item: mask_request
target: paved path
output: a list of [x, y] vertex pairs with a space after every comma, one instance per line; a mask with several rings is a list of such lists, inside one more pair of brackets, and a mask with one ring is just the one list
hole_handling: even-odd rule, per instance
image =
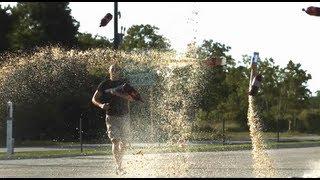
[[[132, 154], [124, 156], [124, 164], [127, 168], [128, 174], [123, 177], [257, 177], [253, 172], [251, 151], [228, 151], [223, 152], [207, 152], [185, 153], [139, 154], [134, 155]], [[114, 169], [112, 156], [89, 156], [85, 157], [74, 157], [62, 158], [40, 159], [8, 160], [0, 160], [0, 177], [79, 177], [119, 177], [114, 174]], [[299, 148], [277, 149], [267, 151], [270, 157], [274, 162], [277, 173], [276, 177], [320, 177], [320, 147], [313, 147], [309, 148]]]

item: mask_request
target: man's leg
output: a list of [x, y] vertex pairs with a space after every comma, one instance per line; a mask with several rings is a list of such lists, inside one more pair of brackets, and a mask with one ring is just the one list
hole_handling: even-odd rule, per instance
[[[113, 126], [107, 124], [108, 130], [108, 135], [111, 140], [112, 144], [112, 150], [114, 157], [115, 160], [118, 167], [117, 168], [117, 173], [125, 173], [123, 170], [122, 163], [123, 157], [126, 149], [127, 143], [127, 132], [123, 131], [126, 130], [128, 131], [124, 122], [127, 120], [122, 118], [126, 118], [126, 117], [110, 117], [110, 122], [114, 123], [111, 125]], [[116, 120], [115, 121], [111, 121], [111, 119], [112, 118], [112, 120]]]
[[115, 117], [107, 115], [106, 116], [106, 122], [108, 137], [110, 138], [112, 145], [112, 151], [113, 157], [117, 167], [117, 169], [121, 169], [121, 161], [119, 159], [119, 152], [120, 154], [119, 146], [119, 142], [120, 142], [118, 138], [117, 139], [118, 133], [118, 129]]
[[126, 149], [126, 145], [127, 146], [125, 142], [123, 141], [119, 141], [119, 160], [122, 165], [122, 163], [123, 157]]
[[122, 169], [122, 161], [121, 163], [122, 159], [120, 150], [119, 146], [120, 148], [120, 141], [115, 139], [113, 140], [112, 141], [112, 151], [114, 158], [115, 161], [117, 165], [117, 169]]
[[122, 117], [121, 126], [121, 137], [119, 145], [120, 155], [120, 161], [122, 162], [123, 157], [125, 152], [128, 147], [129, 143], [128, 145], [128, 137], [130, 133], [129, 132], [130, 128], [129, 115], [125, 115], [127, 116]]

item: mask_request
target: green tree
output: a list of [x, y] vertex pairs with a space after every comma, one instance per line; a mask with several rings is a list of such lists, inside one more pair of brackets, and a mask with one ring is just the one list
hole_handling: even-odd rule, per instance
[[12, 8], [11, 13], [12, 11], [13, 27], [11, 32], [10, 30], [9, 37], [10, 45], [11, 49], [15, 50], [24, 49], [31, 49], [29, 48], [34, 47], [38, 44], [39, 40], [40, 31], [39, 30], [38, 25], [30, 16], [30, 8], [22, 3], [17, 3], [17, 5], [16, 6]]
[[36, 46], [51, 45], [59, 44], [65, 47], [70, 47], [75, 46], [77, 42], [76, 35], [79, 27], [79, 23], [70, 15], [71, 11], [68, 6], [69, 2], [20, 2], [12, 9], [12, 13], [14, 18], [14, 31], [12, 31], [10, 35], [11, 41], [11, 46], [15, 49], [28, 49], [32, 48]]
[[92, 38], [92, 34], [88, 33], [78, 33], [77, 36], [76, 35], [79, 44], [78, 47], [83, 50], [91, 48], [112, 48], [112, 42], [111, 42], [107, 39], [104, 37], [96, 35], [93, 37]]
[[259, 92], [259, 96], [257, 96], [257, 102], [260, 109], [264, 109], [261, 112], [261, 117], [263, 120], [264, 127], [267, 127], [266, 131], [267, 130], [276, 130], [276, 121], [279, 115], [279, 108], [278, 108], [280, 96], [280, 68], [277, 64], [276, 66], [273, 58], [265, 58], [265, 59], [259, 62], [259, 66], [258, 69], [259, 73], [263, 75], [263, 78], [261, 87]]
[[228, 128], [237, 131], [247, 129], [247, 118], [248, 100], [247, 95], [248, 89], [249, 75], [249, 69], [243, 66], [239, 66], [237, 67], [229, 67], [226, 76], [225, 83], [227, 87], [226, 89], [228, 93], [224, 101], [223, 99], [219, 105], [222, 110], [224, 118], [235, 126]]
[[197, 54], [199, 59], [206, 59], [210, 57], [221, 59], [223, 59], [225, 60], [227, 65], [235, 66], [235, 62], [231, 55], [226, 54], [231, 50], [231, 47], [224, 44], [218, 43], [220, 42], [215, 42], [211, 39], [209, 40], [204, 40], [202, 44], [197, 50]]
[[0, 22], [1, 26], [0, 31], [0, 53], [5, 51], [9, 49], [10, 47], [9, 43], [8, 34], [11, 28], [12, 24], [12, 17], [9, 13], [8, 11], [11, 9], [10, 6], [9, 6], [2, 8], [0, 4]]
[[[220, 101], [227, 96], [228, 93], [225, 86], [224, 82], [226, 74], [226, 70], [223, 66], [213, 67], [209, 67], [205, 65], [203, 67], [204, 71], [202, 79], [203, 85], [203, 91], [202, 96], [200, 101], [200, 105], [204, 111], [210, 112], [208, 111], [215, 109]], [[219, 58], [229, 58], [231, 62], [232, 60], [231, 56], [226, 55], [231, 48], [216, 42], [213, 42], [213, 40], [204, 40], [202, 44], [197, 49], [196, 53], [200, 60], [203, 60], [209, 57], [213, 56]]]
[[[230, 47], [212, 40], [204, 40], [201, 46], [197, 48], [196, 52], [198, 57], [201, 61], [205, 60], [210, 57], [217, 58], [225, 60], [227, 65], [225, 66], [208, 67], [203, 62], [203, 75], [201, 80], [202, 84], [199, 100], [200, 108], [206, 113], [206, 117], [208, 121], [210, 121], [209, 116], [211, 114], [218, 114], [221, 122], [221, 118], [230, 119], [234, 120], [238, 118], [239, 114], [239, 110], [238, 105], [234, 106], [231, 104], [236, 104], [236, 101], [238, 101], [238, 95], [233, 92], [238, 86], [236, 83], [232, 84], [234, 82], [240, 82], [239, 79], [242, 73], [240, 66], [239, 69], [234, 68], [235, 62], [233, 58], [229, 54]], [[231, 77], [236, 76], [237, 79], [233, 81]]]
[[295, 64], [290, 60], [285, 68], [281, 69], [281, 83], [280, 87], [281, 93], [280, 95], [281, 99], [281, 105], [284, 116], [288, 123], [288, 131], [293, 130], [292, 126], [295, 126], [297, 118], [298, 113], [306, 106], [310, 97], [311, 93], [306, 84], [309, 79], [311, 79], [311, 75], [307, 74], [305, 70], [301, 69], [301, 63]]
[[316, 96], [314, 96], [310, 97], [310, 101], [309, 99], [310, 103], [310, 108], [313, 109], [320, 109], [320, 91], [318, 91], [320, 90], [316, 91]]
[[127, 32], [127, 35], [124, 36], [123, 43], [121, 46], [123, 49], [128, 51], [135, 50], [148, 50], [152, 49], [161, 50], [170, 50], [170, 44], [168, 39], [163, 36], [158, 34], [157, 32], [159, 29], [158, 27], [149, 25], [149, 24], [145, 25], [141, 24], [142, 25], [134, 25], [129, 28]]
[[301, 126], [298, 128], [309, 133], [319, 133], [320, 129], [320, 110], [318, 109], [311, 110], [309, 109], [305, 109], [301, 111], [298, 116], [301, 121]]

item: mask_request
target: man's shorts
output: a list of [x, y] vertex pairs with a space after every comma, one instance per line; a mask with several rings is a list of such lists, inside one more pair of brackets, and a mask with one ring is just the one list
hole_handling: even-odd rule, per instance
[[106, 120], [107, 132], [108, 136], [112, 142], [114, 139], [119, 140], [125, 142], [127, 142], [129, 134], [130, 128], [130, 117], [129, 115], [119, 116], [112, 116], [106, 115]]

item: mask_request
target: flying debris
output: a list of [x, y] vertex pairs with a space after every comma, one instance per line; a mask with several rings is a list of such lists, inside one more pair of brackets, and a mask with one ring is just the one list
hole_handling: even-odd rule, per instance
[[304, 11], [308, 14], [314, 16], [320, 16], [320, 7], [311, 6], [306, 9], [303, 8], [302, 11]]
[[106, 93], [109, 93], [113, 90], [121, 94], [127, 94], [129, 95], [134, 99], [132, 100], [144, 102], [141, 97], [139, 93], [130, 85], [126, 83], [125, 83], [122, 85], [118, 86], [114, 88], [105, 90]]
[[226, 64], [225, 60], [219, 58], [211, 57], [209, 58], [206, 60], [205, 59], [205, 64], [210, 67], [222, 66]]
[[101, 19], [100, 26], [98, 27], [102, 27], [107, 25], [113, 17], [112, 14], [108, 13], [103, 17], [105, 18]]
[[124, 92], [129, 94], [135, 101], [139, 101], [143, 102], [143, 101], [140, 95], [133, 87], [126, 83], [122, 86], [122, 89]]

